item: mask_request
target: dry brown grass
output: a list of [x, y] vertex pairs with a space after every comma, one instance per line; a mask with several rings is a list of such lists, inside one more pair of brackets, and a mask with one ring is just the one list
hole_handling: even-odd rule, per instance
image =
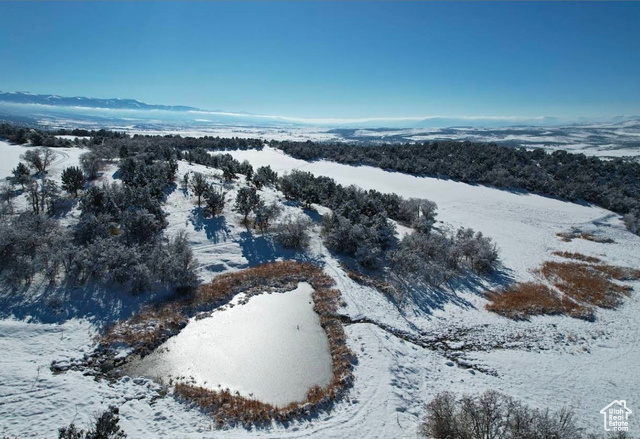
[[[620, 305], [625, 297], [633, 290], [629, 287], [613, 281], [640, 280], [640, 270], [602, 264], [593, 264], [574, 262], [562, 262], [546, 261], [536, 272], [545, 282], [532, 282], [516, 284], [505, 289], [487, 294], [490, 301], [485, 307], [489, 310], [513, 319], [523, 319], [535, 315], [554, 315], [561, 314], [581, 318], [593, 318], [595, 307], [613, 309]], [[569, 253], [575, 260], [585, 255]]]
[[638, 278], [637, 270], [633, 270], [601, 264], [594, 265], [579, 263], [546, 261], [538, 271], [561, 292], [573, 299], [591, 305], [603, 308], [614, 308], [622, 302], [623, 297], [629, 295], [631, 288], [617, 284], [611, 280], [630, 280]]
[[581, 305], [574, 301], [560, 295], [544, 284], [531, 282], [516, 284], [500, 291], [490, 293], [488, 297], [491, 302], [486, 305], [486, 309], [515, 320], [520, 320], [537, 315], [569, 315], [573, 317], [590, 319], [593, 314], [593, 309], [587, 306]]
[[210, 283], [201, 287], [190, 297], [166, 303], [146, 310], [131, 318], [112, 327], [102, 339], [102, 345], [125, 344], [132, 348], [133, 354], [145, 355], [181, 330], [191, 317], [202, 311], [214, 309], [228, 302], [240, 291], [249, 297], [266, 291], [286, 291], [295, 288], [298, 282], [308, 282], [314, 289], [313, 295], [314, 309], [320, 317], [321, 324], [328, 337], [334, 378], [326, 388], [314, 387], [308, 393], [306, 400], [283, 407], [277, 407], [225, 390], [217, 391], [182, 383], [174, 385], [176, 395], [188, 401], [192, 401], [213, 415], [219, 425], [238, 423], [246, 425], [268, 423], [272, 420], [284, 421], [325, 408], [345, 394], [353, 382], [352, 366], [355, 356], [346, 345], [346, 337], [341, 323], [337, 316], [341, 293], [333, 287], [334, 281], [315, 264], [286, 261], [266, 264], [235, 273], [218, 276]]
[[594, 263], [598, 263], [602, 261], [599, 258], [588, 256], [580, 253], [563, 251], [554, 251], [552, 254], [568, 259], [576, 260], [585, 262]]

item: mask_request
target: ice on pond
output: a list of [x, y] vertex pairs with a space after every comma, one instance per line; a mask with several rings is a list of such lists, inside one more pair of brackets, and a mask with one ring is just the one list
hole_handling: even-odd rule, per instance
[[189, 382], [215, 390], [227, 388], [244, 396], [253, 397], [261, 401], [281, 406], [292, 402], [304, 400], [309, 389], [315, 385], [326, 386], [332, 378], [331, 358], [327, 336], [320, 324], [320, 319], [313, 309], [312, 288], [308, 283], [299, 283], [296, 289], [284, 293], [262, 294], [253, 297], [245, 304], [214, 312], [208, 317], [198, 320], [192, 319], [180, 333], [170, 339], [145, 358], [132, 362], [127, 370], [128, 374], [162, 379], [166, 382], [170, 379]]

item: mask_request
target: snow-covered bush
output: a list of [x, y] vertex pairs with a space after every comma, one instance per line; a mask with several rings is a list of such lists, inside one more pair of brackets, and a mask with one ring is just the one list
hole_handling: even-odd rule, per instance
[[301, 215], [286, 215], [275, 227], [275, 240], [281, 245], [286, 248], [297, 249], [304, 249], [308, 246], [310, 237], [309, 234], [309, 228], [311, 224], [310, 220], [306, 217]]
[[119, 427], [119, 410], [116, 406], [111, 406], [96, 418], [94, 426], [86, 432], [83, 430], [78, 430], [76, 426], [72, 423], [67, 427], [60, 428], [58, 432], [58, 439], [123, 439], [127, 437], [126, 433]]
[[255, 210], [255, 225], [260, 229], [261, 233], [265, 233], [270, 227], [273, 221], [277, 218], [281, 211], [281, 207], [275, 202], [271, 202], [273, 203], [267, 204], [261, 203]]
[[531, 408], [512, 398], [494, 391], [490, 390], [478, 396], [465, 395], [459, 401], [453, 394], [446, 392], [439, 394], [426, 406], [426, 418], [418, 431], [421, 437], [436, 439], [513, 439], [517, 438], [538, 439], [583, 439], [582, 429], [577, 426], [573, 418], [573, 413], [568, 409], [563, 408], [556, 412]]
[[[349, 205], [345, 204], [343, 209], [338, 209], [338, 213], [334, 213], [324, 216], [322, 224], [322, 233], [326, 247], [337, 253], [354, 256], [359, 263], [367, 268], [377, 266], [381, 263], [380, 258], [383, 252], [390, 248], [395, 241], [395, 225], [388, 221], [384, 215], [380, 214], [369, 217], [351, 209]], [[354, 218], [352, 221], [344, 214]]]
[[468, 268], [479, 274], [483, 274], [497, 267], [498, 261], [498, 251], [491, 239], [483, 236], [480, 232], [476, 233], [471, 229], [460, 228], [455, 233], [441, 232], [422, 233], [418, 231], [404, 236], [397, 249], [390, 252], [389, 257], [390, 264], [394, 272], [410, 278], [417, 278], [433, 286], [439, 286]]
[[124, 211], [121, 215], [120, 223], [123, 237], [129, 245], [134, 244], [142, 244], [152, 242], [162, 229], [162, 223], [159, 222], [154, 215], [144, 208], [137, 208], [133, 207]]
[[245, 175], [247, 181], [251, 181], [252, 178], [254, 174], [253, 168], [249, 161], [248, 160], [244, 160], [237, 168], [238, 173]]
[[624, 221], [626, 226], [628, 230], [635, 234], [640, 235], [640, 210], [636, 210], [629, 213], [624, 216]]
[[2, 182], [4, 183], [0, 183], [0, 220], [5, 219], [14, 212], [13, 199], [15, 195], [12, 185], [6, 182]]
[[80, 156], [80, 161], [81, 167], [84, 172], [88, 180], [93, 180], [97, 178], [98, 174], [104, 165], [104, 161], [93, 151], [88, 151], [90, 152], [85, 153]]
[[423, 233], [429, 233], [435, 222], [437, 207], [436, 203], [429, 200], [412, 198], [408, 199], [403, 199], [399, 202], [398, 211], [395, 218], [399, 221]]

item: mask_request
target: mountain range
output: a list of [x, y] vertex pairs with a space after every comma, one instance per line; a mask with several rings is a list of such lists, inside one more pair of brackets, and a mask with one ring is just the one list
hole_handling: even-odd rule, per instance
[[[9, 117], [24, 116], [53, 116], [57, 118], [72, 117], [85, 120], [90, 119], [95, 121], [134, 120], [166, 124], [171, 121], [181, 125], [188, 124], [213, 124], [251, 126], [308, 126], [334, 128], [401, 128], [424, 129], [449, 128], [499, 128], [519, 126], [544, 127], [576, 125], [600, 123], [618, 124], [640, 119], [640, 116], [623, 116], [596, 118], [576, 117], [442, 117], [438, 116], [397, 118], [389, 117], [338, 119], [319, 118], [315, 119], [202, 109], [188, 106], [150, 104], [133, 99], [122, 99], [118, 98], [104, 99], [78, 96], [72, 97], [24, 92], [0, 92], [0, 116]], [[43, 107], [32, 107], [39, 104]]]
[[161, 105], [149, 104], [133, 99], [122, 99], [118, 98], [104, 99], [84, 97], [65, 97], [56, 95], [40, 94], [34, 94], [27, 92], [0, 92], [0, 101], [9, 103], [20, 104], [35, 104], [57, 106], [95, 108], [127, 110], [153, 110], [176, 111], [202, 111], [195, 107], [183, 106]]

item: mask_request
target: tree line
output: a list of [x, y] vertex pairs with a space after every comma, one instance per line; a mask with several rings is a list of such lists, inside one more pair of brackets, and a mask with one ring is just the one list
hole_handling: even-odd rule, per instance
[[509, 190], [522, 190], [575, 202], [586, 201], [621, 214], [628, 214], [627, 223], [632, 225], [628, 228], [638, 234], [638, 219], [640, 215], [640, 164], [623, 158], [605, 159], [560, 151], [546, 152], [540, 149], [511, 148], [488, 143], [445, 141], [411, 144], [391, 144], [358, 146], [341, 143], [271, 141], [271, 145], [296, 158], [307, 160], [323, 159], [351, 165], [365, 165], [415, 175], [450, 179], [472, 184], [481, 184]]

